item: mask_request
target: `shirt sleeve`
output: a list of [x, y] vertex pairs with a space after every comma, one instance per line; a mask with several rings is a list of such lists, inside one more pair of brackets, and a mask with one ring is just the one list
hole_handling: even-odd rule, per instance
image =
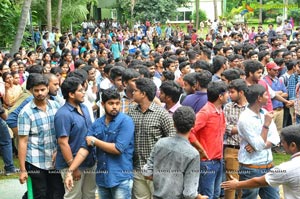
[[30, 116], [25, 112], [21, 112], [18, 117], [18, 135], [29, 135], [29, 132], [31, 128], [31, 123]]
[[129, 145], [133, 142], [134, 138], [134, 125], [133, 120], [129, 117], [124, 117], [126, 118], [122, 121], [120, 131], [119, 129], [118, 135], [116, 139], [115, 147], [121, 152], [119, 153], [123, 153], [125, 149], [127, 149]]
[[201, 111], [201, 110], [197, 113], [196, 118], [195, 124], [191, 131], [189, 138], [189, 141], [192, 143], [196, 141], [197, 141], [198, 134], [200, 133], [201, 129], [205, 127], [206, 123], [207, 119], [208, 121], [208, 116], [205, 111]]
[[184, 172], [183, 187], [183, 197], [186, 199], [194, 199], [196, 198], [198, 194], [197, 190], [199, 181], [200, 169], [200, 157], [198, 153], [197, 157], [196, 155], [189, 164]]
[[56, 137], [58, 138], [63, 137], [69, 137], [71, 130], [72, 125], [72, 121], [69, 114], [63, 114], [62, 111], [58, 111], [54, 118], [54, 125], [56, 133]]
[[271, 186], [275, 187], [288, 182], [287, 173], [285, 169], [282, 165], [277, 166], [273, 168], [267, 173], [266, 172], [265, 178], [266, 182]]
[[171, 117], [168, 112], [165, 111], [162, 115], [161, 113], [161, 119], [160, 117], [161, 122], [162, 136], [163, 137], [170, 137], [175, 135], [176, 133], [172, 118]]
[[262, 137], [261, 136], [257, 136], [257, 134], [256, 130], [254, 126], [248, 123], [248, 121], [241, 121], [241, 119], [238, 123], [238, 131], [240, 136], [244, 139], [257, 151], [262, 151], [265, 147], [266, 146], [264, 141]]

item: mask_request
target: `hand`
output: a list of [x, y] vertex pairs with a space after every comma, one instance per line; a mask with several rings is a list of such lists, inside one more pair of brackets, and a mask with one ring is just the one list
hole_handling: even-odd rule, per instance
[[267, 112], [265, 115], [264, 125], [269, 127], [269, 126], [271, 123], [273, 119], [274, 115], [273, 111], [269, 111], [271, 112]]
[[19, 180], [21, 184], [23, 184], [27, 181], [28, 177], [28, 175], [27, 171], [21, 171], [20, 173]]
[[199, 149], [200, 157], [200, 158], [204, 158], [209, 160], [209, 158], [205, 150], [201, 150], [201, 152]]
[[79, 170], [80, 169], [77, 169], [73, 171], [73, 175], [74, 181], [77, 181], [81, 179], [81, 174]]
[[237, 189], [237, 186], [239, 181], [231, 175], [230, 174], [230, 178], [233, 180], [223, 182], [222, 184], [221, 182], [221, 187], [225, 189], [223, 190]]
[[151, 180], [152, 181], [153, 180], [153, 176], [145, 176], [143, 177], [147, 180]]
[[66, 174], [64, 182], [66, 187], [69, 192], [71, 191], [74, 186], [72, 173], [71, 172], [67, 172], [67, 174]]
[[291, 100], [286, 103], [285, 104], [287, 108], [289, 108], [294, 106], [294, 101]]
[[251, 153], [255, 151], [253, 147], [249, 144], [248, 143], [245, 147], [246, 151], [249, 153]]
[[52, 162], [53, 166], [55, 166], [56, 158], [57, 151], [55, 151], [52, 156]]
[[205, 195], [198, 194], [197, 198], [195, 199], [208, 199], [209, 197]]
[[86, 136], [86, 141], [88, 146], [92, 146], [91, 141], [97, 139], [93, 136]]

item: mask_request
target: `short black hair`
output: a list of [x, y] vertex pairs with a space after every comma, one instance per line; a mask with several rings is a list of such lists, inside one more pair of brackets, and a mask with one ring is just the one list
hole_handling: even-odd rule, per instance
[[140, 73], [134, 69], [132, 68], [128, 68], [124, 70], [122, 74], [122, 82], [126, 82], [134, 78], [138, 78], [140, 75]]
[[34, 78], [32, 79], [31, 84], [32, 88], [36, 86], [43, 85], [48, 86], [49, 82], [48, 80], [44, 75], [36, 73]]
[[298, 150], [300, 150], [300, 136], [299, 132], [300, 130], [300, 126], [299, 124], [297, 125], [287, 126], [281, 130], [281, 134], [280, 135], [283, 140], [289, 145], [293, 142], [296, 144]]
[[78, 88], [78, 86], [82, 84], [82, 80], [76, 77], [67, 77], [63, 82], [61, 86], [62, 96], [63, 94], [64, 99], [67, 100], [69, 99], [69, 93], [75, 93], [75, 92]]
[[227, 69], [221, 73], [221, 76], [223, 76], [229, 81], [236, 80], [234, 79], [239, 79], [240, 77], [240, 72], [236, 69], [230, 68], [232, 69]]
[[172, 101], [175, 103], [177, 103], [182, 93], [182, 88], [177, 84], [173, 81], [166, 81], [162, 82], [162, 83], [160, 87], [160, 90], [167, 96], [171, 97]]
[[113, 66], [110, 71], [110, 78], [111, 80], [115, 80], [116, 78], [121, 76], [122, 78], [122, 75], [125, 70], [125, 68], [121, 66]]
[[75, 69], [77, 70], [68, 73], [67, 77], [76, 77], [82, 80], [82, 85], [85, 83], [88, 78], [88, 74], [87, 71], [86, 71], [83, 69]]
[[229, 84], [228, 87], [229, 89], [233, 89], [239, 92], [239, 91], [243, 91], [245, 93], [247, 91], [248, 87], [245, 81], [246, 80], [240, 79], [234, 79], [236, 80], [232, 80]]
[[163, 70], [162, 75], [166, 80], [170, 80], [174, 81], [175, 79], [175, 74], [171, 71], [164, 71]]
[[264, 96], [262, 95], [266, 92], [266, 88], [259, 84], [255, 84], [250, 86], [249, 86], [247, 90], [246, 91], [245, 95], [248, 102], [250, 106], [254, 104], [258, 98], [260, 96]]
[[197, 73], [193, 72], [194, 73], [190, 73], [186, 75], [183, 77], [183, 81], [187, 82], [191, 87], [196, 85], [197, 82], [196, 77]]
[[262, 70], [264, 70], [264, 67], [261, 62], [254, 60], [246, 60], [245, 62], [244, 60], [244, 65], [246, 77], [249, 77], [251, 72], [253, 74], [257, 71], [261, 69]]
[[224, 82], [220, 81], [213, 81], [215, 82], [210, 82], [208, 85], [207, 89], [207, 93], [208, 101], [212, 103], [216, 101], [217, 99], [218, 101], [219, 96], [225, 93], [226, 91], [227, 93], [227, 86]]
[[156, 89], [157, 89], [156, 86], [152, 80], [148, 78], [139, 78], [138, 80], [137, 78], [136, 85], [137, 89], [138, 89], [142, 92], [144, 92], [147, 97], [149, 101], [153, 101], [154, 97], [155, 99]]
[[103, 90], [101, 96], [102, 102], [105, 103], [109, 100], [112, 99], [119, 99], [120, 101], [120, 94], [116, 89], [110, 88], [109, 89]]
[[227, 59], [223, 56], [220, 56], [218, 55], [214, 57], [213, 60], [213, 71], [211, 72], [215, 73], [220, 70], [225, 63], [226, 63]]
[[207, 88], [209, 83], [212, 81], [212, 75], [209, 71], [205, 70], [201, 71], [200, 73], [196, 73], [196, 77], [195, 75], [196, 80], [199, 84], [201, 88]]
[[187, 134], [191, 129], [194, 126], [196, 117], [195, 118], [195, 114], [192, 108], [187, 106], [183, 106], [181, 107], [180, 107], [174, 112], [173, 117], [174, 125], [177, 131], [182, 134]]

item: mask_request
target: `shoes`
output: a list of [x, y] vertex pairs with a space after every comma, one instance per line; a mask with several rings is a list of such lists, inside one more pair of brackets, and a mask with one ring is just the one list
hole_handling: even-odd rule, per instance
[[15, 169], [12, 171], [5, 171], [5, 176], [10, 176], [20, 172], [20, 169]]

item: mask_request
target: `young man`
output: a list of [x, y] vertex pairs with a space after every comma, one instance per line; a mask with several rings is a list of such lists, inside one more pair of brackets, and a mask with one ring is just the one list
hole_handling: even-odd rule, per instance
[[[238, 158], [240, 165], [240, 180], [246, 180], [253, 177], [263, 176], [267, 170], [267, 172], [273, 167], [271, 146], [279, 144], [279, 136], [275, 124], [272, 119], [273, 117], [273, 112], [268, 112], [262, 108], [267, 102], [269, 97], [267, 91], [262, 85], [255, 84], [248, 87], [246, 94], [246, 98], [249, 104], [247, 108], [241, 114], [238, 123], [238, 131], [240, 138], [240, 148]], [[251, 199], [256, 198], [259, 194], [262, 199], [279, 199], [279, 192], [278, 188], [268, 187], [257, 189], [243, 189], [242, 199]]]
[[173, 81], [164, 81], [160, 87], [160, 95], [159, 97], [161, 102], [166, 104], [165, 105], [164, 108], [168, 111], [171, 116], [174, 114], [174, 113], [181, 105], [179, 101], [180, 97], [182, 93], [182, 88]]
[[[61, 174], [63, 179], [65, 178], [65, 174], [79, 150], [86, 137], [88, 129], [92, 124], [88, 109], [83, 103], [86, 89], [82, 85], [83, 83], [81, 79], [74, 77], [67, 77], [64, 81], [61, 87], [62, 93], [66, 101], [66, 102], [56, 113], [54, 121], [54, 126], [56, 130], [56, 138], [57, 136], [59, 146], [57, 151], [56, 166], [57, 169], [61, 170]], [[74, 170], [73, 175], [75, 181], [73, 189], [68, 192], [65, 186], [66, 191], [64, 198], [72, 199], [83, 198], [91, 198], [95, 197], [96, 186], [95, 179], [95, 159], [91, 148], [87, 157], [86, 157], [84, 162], [80, 165], [79, 169]]]
[[212, 79], [212, 75], [209, 71], [205, 70], [204, 70], [200, 73], [195, 73], [196, 84], [195, 85], [196, 90], [195, 93], [191, 94], [186, 96], [182, 103], [182, 105], [186, 106], [190, 106], [194, 111], [196, 114], [207, 102], [207, 87], [209, 83]]
[[179, 108], [174, 112], [173, 117], [174, 125], [177, 131], [176, 136], [160, 139], [154, 146], [146, 165], [143, 168], [143, 175], [147, 178], [153, 180], [154, 186], [154, 198], [158, 198], [171, 199], [180, 198], [203, 199], [208, 197], [206, 196], [202, 196], [197, 193], [197, 186], [199, 181], [200, 161], [199, 153], [190, 144], [188, 140], [191, 128], [194, 126], [195, 120], [195, 115], [193, 111], [190, 107], [184, 106]]
[[132, 117], [135, 125], [135, 133], [134, 164], [134, 168], [137, 172], [134, 174], [133, 193], [133, 198], [136, 199], [151, 198], [153, 194], [153, 183], [150, 181], [145, 179], [143, 175], [139, 172], [142, 168], [148, 158], [155, 143], [162, 137], [166, 137], [174, 135], [175, 131], [171, 117], [166, 110], [159, 106], [153, 102], [156, 92], [156, 87], [152, 80], [147, 78], [141, 78], [136, 80], [136, 87], [133, 93], [133, 98], [137, 104], [133, 107], [129, 109], [128, 115]]
[[224, 182], [220, 185], [225, 189], [237, 189], [246, 188], [250, 189], [269, 186], [276, 186], [283, 185], [284, 197], [286, 199], [293, 199], [300, 198], [300, 191], [299, 193], [300, 185], [299, 181], [300, 175], [300, 134], [299, 136], [300, 126], [298, 125], [294, 126], [289, 126], [282, 129], [281, 136], [281, 143], [287, 153], [292, 155], [291, 160], [283, 163], [271, 169], [271, 171], [259, 177], [255, 177], [244, 181], [239, 181], [235, 179], [231, 181]]
[[201, 156], [201, 163], [200, 168], [201, 172], [199, 182], [198, 193], [209, 196], [209, 198], [219, 198], [221, 189], [220, 186], [222, 178], [222, 173], [223, 167], [222, 163], [223, 153], [223, 140], [226, 124], [224, 113], [221, 107], [228, 102], [228, 96], [227, 87], [225, 83], [221, 81], [216, 82], [212, 82], [208, 84], [207, 93], [208, 101], [204, 107], [197, 113], [196, 120], [194, 127], [191, 131], [190, 141], [196, 148], [200, 152]]
[[55, 114], [59, 108], [59, 104], [53, 101], [48, 99], [48, 81], [42, 74], [36, 74], [32, 80], [31, 85], [32, 84], [31, 92], [34, 97], [21, 111], [18, 117], [18, 126], [19, 144], [18, 148], [19, 150], [20, 174], [19, 179], [21, 184], [24, 184], [28, 178], [28, 174], [31, 178], [34, 198], [38, 199], [49, 198], [63, 198], [64, 192], [61, 176], [57, 173], [50, 171], [54, 171], [54, 164], [56, 155], [57, 145], [56, 133], [54, 127], [54, 118]]
[[[239, 143], [240, 141], [237, 128], [237, 123], [241, 112], [245, 110], [248, 103], [245, 96], [246, 89], [247, 91], [247, 86], [246, 82], [242, 79], [237, 79], [231, 81], [228, 88], [231, 101], [224, 106], [224, 112], [226, 120], [226, 128], [224, 140], [224, 157], [226, 173], [226, 179], [229, 179], [229, 173], [233, 176], [238, 179], [238, 168], [239, 170], [238, 154], [240, 146]], [[233, 199], [236, 195], [235, 191], [231, 190], [227, 190], [225, 193], [225, 199]]]
[[120, 95], [116, 89], [109, 89], [102, 92], [102, 105], [105, 110], [105, 115], [95, 121], [89, 129], [86, 141], [78, 152], [73, 162], [70, 166], [65, 180], [66, 186], [70, 191], [73, 187], [73, 181], [72, 172], [82, 163], [89, 153], [88, 147], [97, 147], [97, 158], [98, 162], [97, 167], [96, 182], [98, 186], [99, 193], [99, 197], [102, 198], [118, 199], [119, 198], [130, 199], [133, 181], [133, 161], [132, 163], [134, 146], [134, 124], [131, 118], [125, 114], [120, 112]]

